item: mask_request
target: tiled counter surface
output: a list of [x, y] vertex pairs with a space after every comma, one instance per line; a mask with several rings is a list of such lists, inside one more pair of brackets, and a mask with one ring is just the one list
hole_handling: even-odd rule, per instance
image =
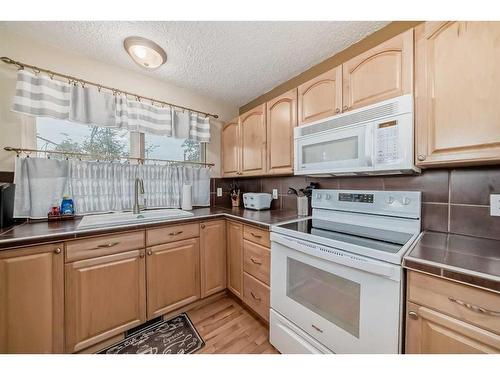
[[265, 228], [278, 223], [295, 220], [299, 218], [295, 210], [277, 210], [255, 211], [238, 208], [233, 209], [213, 207], [197, 208], [191, 211], [194, 215], [192, 217], [168, 220], [159, 222], [154, 222], [95, 228], [78, 229], [78, 225], [81, 219], [77, 219], [68, 221], [50, 222], [44, 221], [30, 222], [26, 222], [0, 231], [0, 250], [9, 248], [34, 244], [53, 242], [66, 240], [88, 236], [134, 230], [192, 221], [194, 220], [211, 219], [221, 217], [238, 220], [254, 225]]
[[403, 264], [405, 268], [428, 273], [456, 281], [500, 292], [500, 241], [496, 240], [439, 232], [426, 231], [421, 235], [420, 239], [411, 251], [405, 256]]

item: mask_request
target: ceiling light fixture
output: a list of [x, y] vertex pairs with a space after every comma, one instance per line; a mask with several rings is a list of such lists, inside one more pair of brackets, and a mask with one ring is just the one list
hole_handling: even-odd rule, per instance
[[124, 48], [133, 60], [140, 66], [149, 70], [153, 70], [156, 69], [162, 65], [167, 61], [167, 56], [165, 51], [156, 43], [148, 39], [135, 36], [125, 38], [124, 43]]

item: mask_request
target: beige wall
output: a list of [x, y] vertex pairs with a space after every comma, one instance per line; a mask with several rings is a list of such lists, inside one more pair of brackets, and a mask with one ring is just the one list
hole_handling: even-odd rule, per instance
[[[64, 50], [40, 44], [31, 40], [18, 35], [0, 32], [0, 56], [6, 56], [16, 60], [113, 87], [199, 110], [219, 115], [219, 121], [213, 120], [211, 134], [212, 141], [207, 147], [207, 161], [217, 164], [213, 169], [213, 177], [220, 176], [220, 130], [223, 122], [235, 117], [238, 112], [238, 108], [223, 102], [199, 95], [188, 90], [174, 86], [136, 72], [70, 53]], [[34, 122], [32, 118], [14, 113], [10, 111], [16, 83], [16, 66], [8, 65], [0, 62], [0, 171], [12, 171], [14, 167], [14, 153], [3, 151], [4, 146], [21, 147], [33, 147]]]

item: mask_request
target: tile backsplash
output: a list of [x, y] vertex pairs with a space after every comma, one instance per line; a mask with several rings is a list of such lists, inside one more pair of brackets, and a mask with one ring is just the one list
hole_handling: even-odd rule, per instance
[[[422, 192], [422, 213], [423, 221], [422, 225], [424, 229], [483, 237], [500, 239], [500, 217], [490, 217], [489, 200], [490, 193], [500, 193], [500, 166], [453, 169], [444, 169], [426, 170], [421, 175], [399, 176], [343, 177], [320, 178], [297, 176], [275, 177], [237, 178], [217, 178], [211, 180], [211, 205], [216, 206], [230, 207], [229, 186], [234, 180], [238, 183], [242, 192], [266, 192], [271, 193], [273, 189], [278, 189], [279, 198], [272, 202], [271, 209], [296, 209], [296, 196], [287, 195], [288, 188], [304, 188], [311, 182], [318, 182], [321, 189], [417, 190]], [[216, 197], [215, 192], [218, 187], [223, 189], [223, 197]]]

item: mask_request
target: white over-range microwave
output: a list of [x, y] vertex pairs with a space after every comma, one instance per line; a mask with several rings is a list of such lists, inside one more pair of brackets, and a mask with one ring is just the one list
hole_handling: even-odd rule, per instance
[[342, 114], [337, 115], [295, 128], [294, 133], [295, 163], [295, 174], [324, 176], [343, 175], [398, 174], [421, 172], [414, 164], [413, 95], [405, 95]]

